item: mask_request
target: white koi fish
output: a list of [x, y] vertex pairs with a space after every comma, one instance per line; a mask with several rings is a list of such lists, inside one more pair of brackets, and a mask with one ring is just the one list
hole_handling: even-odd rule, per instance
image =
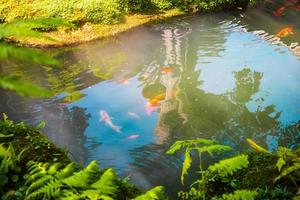
[[133, 112], [128, 112], [127, 114], [131, 117], [135, 119], [140, 119], [140, 116], [137, 114]]
[[100, 120], [98, 121], [103, 121], [103, 122], [115, 131], [119, 133], [121, 132], [121, 128], [123, 128], [112, 123], [111, 119], [112, 119], [108, 114], [106, 111], [102, 110], [100, 110], [99, 114], [100, 116]]

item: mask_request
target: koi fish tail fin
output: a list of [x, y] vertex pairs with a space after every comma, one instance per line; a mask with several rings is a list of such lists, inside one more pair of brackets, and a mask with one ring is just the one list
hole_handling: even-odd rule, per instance
[[121, 128], [123, 127], [120, 126], [115, 125], [111, 126], [112, 129], [119, 133], [121, 133]]

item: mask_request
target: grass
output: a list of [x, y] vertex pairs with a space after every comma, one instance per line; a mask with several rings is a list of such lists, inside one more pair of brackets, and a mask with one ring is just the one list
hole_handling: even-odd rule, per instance
[[126, 16], [122, 22], [117, 24], [110, 25], [100, 24], [86, 23], [82, 26], [76, 29], [59, 28], [55, 31], [42, 33], [46, 36], [53, 38], [55, 40], [49, 40], [42, 38], [29, 38], [31, 37], [23, 38], [14, 38], [14, 40], [21, 45], [25, 46], [29, 46], [42, 48], [49, 47], [58, 47], [69, 46], [91, 41], [104, 38], [113, 36], [131, 29], [145, 24], [158, 22], [175, 16], [179, 16], [184, 14], [184, 12], [177, 9], [172, 9], [174, 10], [170, 10], [158, 13], [148, 14], [137, 14]]

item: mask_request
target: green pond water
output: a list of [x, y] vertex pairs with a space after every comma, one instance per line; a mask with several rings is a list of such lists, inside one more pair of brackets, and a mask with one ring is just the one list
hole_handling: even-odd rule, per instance
[[[56, 95], [52, 98], [40, 99], [21, 97], [13, 93], [1, 90], [0, 97], [0, 112], [5, 112], [13, 120], [34, 124], [44, 120], [47, 124], [43, 132], [56, 144], [67, 148], [71, 159], [84, 165], [93, 160], [99, 161], [101, 167], [114, 167], [121, 176], [131, 175], [131, 182], [144, 189], [157, 185], [164, 185], [169, 195], [175, 200], [177, 191], [181, 189], [180, 178], [182, 157], [167, 156], [165, 153], [169, 146], [179, 139], [210, 138], [239, 150], [248, 150], [245, 138], [250, 138], [271, 151], [280, 145], [295, 148], [300, 146], [300, 45], [300, 11], [288, 9], [280, 16], [276, 17], [273, 12], [281, 6], [280, 2], [274, 2], [245, 12], [209, 14], [176, 18], [161, 23], [143, 26], [122, 34], [116, 37], [69, 48], [46, 50], [65, 65], [61, 68], [30, 65], [12, 61], [0, 63], [2, 72], [13, 73], [42, 86], [50, 88]], [[283, 27], [293, 26], [294, 34], [283, 38], [275, 37]], [[203, 164], [208, 165], [212, 160], [206, 157]]]

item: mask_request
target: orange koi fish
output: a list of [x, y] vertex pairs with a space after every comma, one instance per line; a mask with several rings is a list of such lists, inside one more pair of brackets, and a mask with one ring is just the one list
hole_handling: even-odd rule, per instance
[[163, 74], [167, 74], [172, 73], [174, 69], [171, 67], [165, 67], [161, 68], [161, 73]]
[[285, 37], [289, 35], [294, 34], [293, 29], [293, 27], [286, 27], [280, 30], [280, 32], [275, 36], [280, 37]]
[[274, 16], [278, 17], [281, 16], [284, 11], [285, 11], [286, 7], [284, 5], [280, 6], [274, 13]]

